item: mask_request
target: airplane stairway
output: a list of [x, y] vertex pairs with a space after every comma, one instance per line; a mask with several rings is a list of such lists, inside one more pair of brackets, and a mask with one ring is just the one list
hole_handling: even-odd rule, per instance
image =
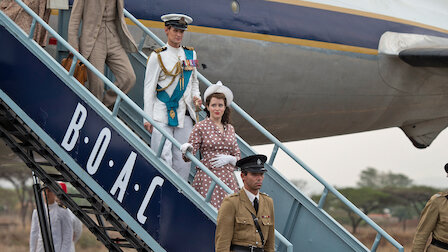
[[[75, 175], [61, 159], [46, 145], [42, 141], [10, 107], [3, 101], [0, 102], [0, 136], [5, 142], [25, 163], [28, 167], [32, 169], [45, 184], [49, 186], [64, 203], [109, 250], [114, 251], [120, 251], [120, 248], [135, 248], [139, 251], [150, 251], [149, 247], [122, 221], [106, 206], [99, 196], [92, 192], [84, 182]], [[71, 193], [65, 194], [60, 187], [57, 181], [62, 181], [67, 182], [76, 187], [79, 193]], [[43, 162], [35, 157], [43, 157], [47, 162]], [[79, 199], [83, 199], [86, 204], [78, 204]], [[128, 237], [127, 241], [119, 237]], [[105, 220], [110, 224], [112, 225], [105, 225]], [[111, 238], [112, 232], [117, 234]], [[50, 166], [54, 170], [49, 170]], [[61, 173], [55, 173], [56, 170]]]
[[[214, 233], [217, 211], [200, 195], [159, 158], [161, 150], [153, 151], [147, 145], [149, 134], [142, 131], [139, 123], [143, 117], [153, 123], [134, 102], [120, 91], [35, 14], [19, 0], [15, 0], [31, 15], [80, 60], [100, 77], [119, 95], [113, 111], [109, 110], [91, 95], [89, 91], [78, 83], [73, 76], [74, 64], [68, 73], [46, 52], [32, 40], [32, 34], [26, 34], [0, 11], [0, 44], [4, 50], [0, 57], [0, 136], [13, 151], [17, 153], [42, 181], [49, 185], [72, 211], [107, 248], [113, 251], [121, 251], [125, 248], [133, 248], [139, 251], [212, 251], [214, 246]], [[233, 108], [276, 144], [267, 166], [268, 170], [262, 190], [273, 196], [276, 212], [276, 239], [277, 251], [349, 251], [376, 251], [379, 241], [384, 238], [402, 252], [404, 248], [297, 158], [234, 103]], [[377, 237], [370, 250], [363, 245], [322, 209], [328, 191], [333, 193], [350, 207], [378, 232]], [[325, 186], [324, 195], [318, 205], [300, 192], [271, 166], [279, 148], [283, 150]], [[144, 69], [145, 55], [141, 52], [129, 56], [134, 65]], [[65, 194], [55, 181], [66, 181], [76, 188], [77, 192]], [[240, 148], [244, 156], [255, 153], [245, 141], [238, 137]], [[160, 44], [159, 40], [125, 10], [126, 16]], [[188, 157], [207, 173], [206, 168], [188, 152]], [[231, 190], [212, 174], [208, 172], [218, 186]], [[141, 85], [142, 71], [137, 71], [137, 83]], [[179, 148], [179, 143], [168, 136], [165, 140], [171, 141]], [[201, 75], [201, 81], [208, 85], [212, 84]]]

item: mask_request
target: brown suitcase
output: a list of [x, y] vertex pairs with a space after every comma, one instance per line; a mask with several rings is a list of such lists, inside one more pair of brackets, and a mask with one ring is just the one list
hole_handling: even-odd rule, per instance
[[[87, 68], [83, 63], [78, 60], [76, 64], [75, 70], [73, 76], [83, 85], [85, 85], [85, 83], [87, 80]], [[70, 68], [73, 60], [73, 55], [74, 54], [70, 53], [67, 58], [64, 58], [61, 63], [64, 68], [65, 68], [68, 72]]]

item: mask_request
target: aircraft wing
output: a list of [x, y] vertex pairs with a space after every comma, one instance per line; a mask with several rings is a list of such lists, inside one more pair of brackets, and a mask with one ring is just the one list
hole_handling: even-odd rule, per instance
[[[403, 95], [410, 95], [416, 97], [421, 97], [425, 102], [429, 103], [436, 100], [437, 96], [445, 92], [445, 82], [447, 74], [445, 69], [439, 69], [448, 67], [448, 39], [446, 38], [425, 35], [404, 33], [387, 32], [382, 35], [379, 44], [378, 52], [379, 62], [379, 71], [384, 82], [395, 89]], [[424, 148], [430, 145], [440, 132], [448, 126], [448, 117], [437, 113], [435, 109], [420, 114], [413, 120], [405, 121], [399, 126], [417, 148]]]
[[[407, 33], [385, 32], [381, 37], [379, 42], [378, 53], [385, 55], [398, 55], [402, 55], [408, 59], [413, 59], [412, 62], [426, 62], [431, 65], [440, 59], [446, 64], [448, 55], [448, 38], [425, 35]], [[414, 61], [414, 59], [423, 59], [419, 60]]]
[[412, 66], [419, 67], [448, 67], [448, 44], [446, 48], [416, 48], [406, 49], [399, 52], [399, 58], [405, 62]]

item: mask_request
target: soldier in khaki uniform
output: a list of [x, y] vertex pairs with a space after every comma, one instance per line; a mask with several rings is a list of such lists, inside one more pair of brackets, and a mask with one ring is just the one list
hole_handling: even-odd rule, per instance
[[241, 175], [244, 186], [239, 192], [229, 195], [223, 201], [218, 213], [215, 241], [216, 252], [240, 252], [244, 251], [263, 252], [274, 252], [275, 239], [274, 228], [274, 213], [273, 200], [266, 194], [259, 192], [264, 178], [264, 174], [267, 170], [264, 167], [267, 157], [263, 155], [254, 155], [239, 160], [235, 165], [241, 169]]
[[[432, 240], [426, 251], [429, 252], [448, 252], [448, 192], [434, 194], [426, 205], [421, 214], [420, 222], [419, 222], [416, 233], [414, 237], [412, 252], [424, 252], [428, 238], [432, 234]], [[448, 176], [448, 164], [445, 165], [445, 170]]]

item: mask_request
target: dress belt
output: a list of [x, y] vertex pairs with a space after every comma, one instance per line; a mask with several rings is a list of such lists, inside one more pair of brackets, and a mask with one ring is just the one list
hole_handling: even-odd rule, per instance
[[432, 238], [431, 244], [435, 246], [443, 249], [448, 250], [448, 244], [444, 242], [438, 240], [433, 237]]
[[264, 250], [265, 249], [256, 247], [250, 246], [246, 246], [234, 245], [232, 244], [230, 248], [231, 251], [234, 252], [264, 252]]

